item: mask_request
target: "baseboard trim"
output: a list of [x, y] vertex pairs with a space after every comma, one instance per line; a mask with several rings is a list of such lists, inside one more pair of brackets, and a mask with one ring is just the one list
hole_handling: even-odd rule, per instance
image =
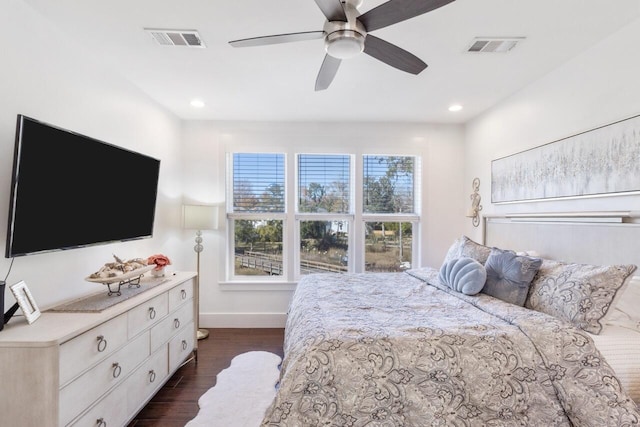
[[287, 313], [209, 313], [207, 314], [200, 314], [200, 327], [203, 328], [285, 328]]

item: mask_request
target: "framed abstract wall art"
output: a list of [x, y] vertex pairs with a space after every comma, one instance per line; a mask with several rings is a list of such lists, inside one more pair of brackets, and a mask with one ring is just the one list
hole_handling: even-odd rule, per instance
[[507, 203], [573, 197], [607, 195], [640, 191], [640, 115], [638, 115], [587, 131], [518, 153], [491, 161], [491, 203]]

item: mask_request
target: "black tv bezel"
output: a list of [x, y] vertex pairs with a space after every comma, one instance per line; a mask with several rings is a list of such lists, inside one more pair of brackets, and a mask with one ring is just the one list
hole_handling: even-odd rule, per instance
[[[6, 240], [5, 251], [5, 258], [11, 258], [63, 251], [74, 249], [105, 245], [115, 243], [147, 239], [152, 238], [155, 230], [155, 220], [157, 212], [158, 188], [160, 173], [160, 167], [161, 163], [160, 159], [95, 138], [40, 120], [21, 114], [17, 115], [13, 161], [11, 179], [11, 185], [8, 211]], [[59, 247], [28, 252], [13, 252], [13, 231], [15, 220], [17, 198], [16, 197], [19, 186], [19, 169], [21, 157], [23, 122], [28, 121], [44, 126], [93, 142], [109, 147], [153, 160], [157, 161], [157, 175], [155, 179], [156, 183], [153, 196], [155, 202], [153, 212], [151, 219], [151, 228], [150, 233], [138, 236], [134, 236], [129, 238], [119, 238]]]

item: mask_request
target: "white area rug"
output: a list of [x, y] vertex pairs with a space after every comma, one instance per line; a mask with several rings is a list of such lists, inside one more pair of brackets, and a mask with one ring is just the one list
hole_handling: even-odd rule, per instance
[[203, 394], [198, 401], [200, 409], [196, 417], [187, 423], [185, 427], [259, 427], [266, 410], [276, 395], [276, 386], [279, 376], [279, 371], [278, 367], [281, 362], [280, 356], [269, 352], [259, 351], [252, 351], [235, 356], [229, 367], [220, 372], [217, 376], [216, 385]]

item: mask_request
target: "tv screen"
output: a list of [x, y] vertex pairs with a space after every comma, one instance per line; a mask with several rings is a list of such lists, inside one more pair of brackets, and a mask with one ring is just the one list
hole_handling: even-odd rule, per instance
[[152, 237], [153, 231], [160, 163], [158, 159], [119, 147], [18, 114], [5, 257], [9, 258], [18, 256]]

